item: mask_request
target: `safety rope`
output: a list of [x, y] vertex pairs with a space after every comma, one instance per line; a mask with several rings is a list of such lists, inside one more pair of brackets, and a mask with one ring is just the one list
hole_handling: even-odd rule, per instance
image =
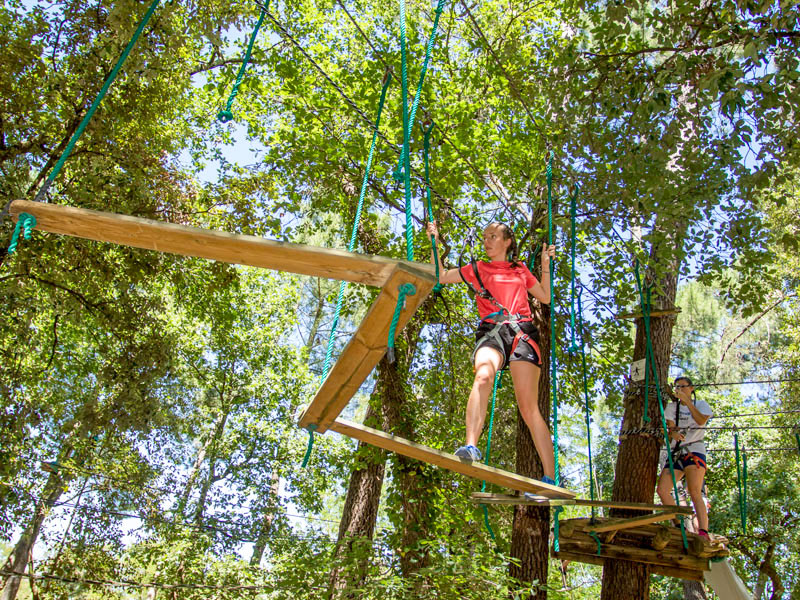
[[[576, 241], [576, 213], [577, 197], [579, 189], [576, 185], [574, 191], [570, 199], [570, 214], [571, 266], [571, 291], [570, 314], [570, 322], [571, 342], [568, 351], [572, 356], [578, 349], [576, 341]], [[581, 347], [583, 341], [581, 338]]]
[[317, 424], [311, 424], [306, 427], [309, 435], [307, 447], [306, 451], [301, 467], [304, 468], [307, 466], [313, 447], [314, 441], [314, 433], [317, 428]]
[[[426, 190], [426, 204], [428, 216], [428, 221], [435, 221], [434, 217], [431, 196], [429, 169], [430, 136], [435, 126], [434, 120], [429, 120], [429, 127], [423, 122], [423, 131], [424, 135], [423, 150], [424, 166]], [[439, 282], [439, 265], [438, 250], [435, 238], [431, 238], [436, 278], [437, 282], [432, 291], [435, 294], [439, 294], [444, 286]]]
[[589, 534], [595, 541], [597, 544], [597, 551], [596, 553], [598, 556], [601, 555], [601, 551], [602, 549], [601, 544], [602, 544], [601, 540], [596, 532], [590, 530]]
[[264, 5], [259, 5], [261, 10], [259, 18], [254, 28], [235, 80], [225, 107], [224, 109], [219, 111], [217, 117], [220, 122], [225, 123], [231, 121], [233, 117], [231, 110], [234, 101], [238, 93], [239, 88], [243, 79], [244, 73], [249, 63], [254, 44], [267, 12], [269, 8], [270, 0], [265, 0]]
[[148, 10], [139, 24], [132, 38], [128, 43], [89, 109], [69, 141], [64, 151], [51, 172], [35, 197], [35, 201], [42, 201], [73, 149], [112, 84], [116, 78], [122, 66], [159, 4], [160, 0], [153, 0]]
[[395, 361], [395, 351], [394, 353], [396, 330], [400, 314], [405, 307], [406, 302], [404, 298], [408, 295], [416, 295], [416, 287], [411, 283], [403, 283], [398, 290], [398, 297], [397, 302], [390, 326], [388, 337], [388, 343], [387, 358], [391, 364]]
[[[661, 419], [663, 438], [668, 451], [670, 447], [670, 441], [665, 416], [657, 365], [654, 359], [654, 353], [650, 331], [650, 311], [649, 292], [646, 300], [643, 292], [639, 268], [639, 262], [637, 257], [635, 265], [635, 280], [642, 310], [646, 342], [646, 356], [650, 356], [656, 388], [658, 403]], [[667, 451], [668, 462], [673, 485], [673, 491], [677, 505], [680, 505], [680, 500], [671, 452]], [[684, 549], [688, 550], [688, 542], [683, 517], [679, 515], [681, 533]], [[645, 387], [645, 393], [649, 393], [649, 388]]]
[[7, 252], [12, 253], [16, 250], [21, 232], [24, 240], [31, 240], [31, 231], [37, 224], [35, 216], [29, 213], [23, 212], [18, 217]]
[[[656, 367], [654, 363], [651, 359], [650, 352], [646, 349], [645, 362], [644, 400], [642, 422], [645, 423], [650, 423], [651, 420], [649, 416], [649, 403], [650, 389], [649, 376], [651, 368], [655, 372]], [[646, 327], [649, 331], [650, 296], [650, 289], [648, 286], [647, 291], [647, 314], [648, 312]], [[644, 307], [643, 309], [643, 317], [644, 315]], [[638, 268], [638, 261], [637, 263], [637, 270]]]
[[743, 447], [740, 455], [739, 436], [737, 431], [734, 435], [734, 444], [736, 461], [737, 475], [738, 503], [741, 523], [743, 532], [746, 532], [747, 521], [746, 492], [746, 458]]
[[[595, 501], [595, 493], [593, 469], [592, 447], [591, 424], [588, 383], [588, 373], [585, 352], [583, 324], [581, 294], [578, 294], [577, 300], [578, 306], [578, 322], [582, 371], [584, 394], [585, 420], [587, 437], [588, 460], [590, 491], [590, 500]], [[591, 522], [596, 521], [596, 507], [592, 506], [591, 511], [592, 515]]]
[[[434, 22], [427, 46], [426, 47], [426, 52], [422, 67], [414, 100], [412, 104], [408, 125], [408, 137], [410, 138], [415, 120], [416, 113], [420, 102], [422, 89], [427, 70], [437, 33], [439, 20], [445, 4], [446, 0], [439, 0], [435, 12]], [[403, 150], [399, 158], [397, 166], [393, 174], [394, 179], [399, 182], [403, 179], [403, 167], [407, 151], [407, 147], [404, 145]]]
[[[485, 455], [484, 464], [488, 465], [490, 461], [491, 444], [497, 392], [502, 380], [503, 371], [501, 370], [495, 373], [491, 401], [490, 418], [487, 436], [487, 441]], [[482, 505], [484, 517], [484, 523], [492, 540], [496, 542], [496, 537], [490, 524], [488, 514], [488, 508], [486, 504]], [[485, 492], [487, 483], [486, 480], [482, 481], [481, 492]]]
[[[404, 184], [406, 227], [406, 259], [413, 262], [413, 230], [411, 204], [410, 169], [409, 143], [410, 135], [408, 101], [408, 88], [406, 26], [406, 5], [405, 0], [400, 0], [400, 30], [401, 52], [401, 72], [403, 116], [403, 151], [402, 155], [404, 166], [403, 180]], [[399, 312], [399, 298], [398, 307], [395, 312]]]
[[[358, 227], [365, 198], [377, 139], [377, 133], [388, 88], [391, 81], [391, 73], [387, 71], [384, 77], [373, 134], [363, 177], [352, 230], [348, 246], [349, 253], [354, 250], [357, 237]], [[346, 282], [342, 281], [340, 284], [333, 321], [330, 333], [324, 361], [321, 381], [324, 381], [327, 376], [330, 365], [334, 343], [334, 339], [338, 325]]]
[[800, 432], [798, 432], [794, 434], [798, 449], [798, 453], [800, 453]]

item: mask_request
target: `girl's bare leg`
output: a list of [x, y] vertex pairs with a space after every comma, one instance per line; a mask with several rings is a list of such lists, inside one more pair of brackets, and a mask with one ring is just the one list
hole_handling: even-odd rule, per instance
[[466, 443], [476, 447], [484, 424], [488, 402], [495, 375], [502, 365], [503, 358], [499, 351], [493, 348], [484, 346], [477, 351], [475, 359], [475, 377], [468, 401], [466, 412]]
[[510, 362], [510, 370], [512, 375], [515, 393], [520, 412], [529, 429], [543, 466], [544, 474], [552, 479], [554, 478], [554, 468], [555, 464], [553, 446], [550, 431], [547, 424], [541, 414], [538, 403], [538, 388], [540, 373], [540, 368], [532, 363], [521, 361]]

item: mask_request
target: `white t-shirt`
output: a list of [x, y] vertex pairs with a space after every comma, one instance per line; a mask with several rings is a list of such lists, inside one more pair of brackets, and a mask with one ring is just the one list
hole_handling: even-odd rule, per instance
[[[666, 418], [674, 421], [676, 425], [684, 436], [680, 449], [687, 451], [706, 455], [706, 447], [704, 443], [705, 427], [706, 423], [701, 427], [695, 420], [688, 407], [679, 401], [671, 404], [666, 411]], [[696, 409], [702, 414], [711, 417], [713, 413], [708, 403], [702, 400], [696, 400], [694, 404]], [[670, 447], [674, 449], [677, 442], [672, 440]], [[675, 411], [679, 408], [679, 413], [677, 416]]]

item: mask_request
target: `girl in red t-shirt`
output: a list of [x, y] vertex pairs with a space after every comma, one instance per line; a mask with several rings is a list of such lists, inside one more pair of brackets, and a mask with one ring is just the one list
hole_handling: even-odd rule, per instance
[[[483, 285], [496, 302], [478, 295], [476, 299], [481, 322], [476, 333], [476, 348], [473, 354], [475, 377], [466, 410], [466, 445], [457, 449], [455, 454], [461, 458], [472, 460], [482, 460], [477, 444], [484, 423], [490, 391], [496, 372], [509, 365], [520, 413], [528, 426], [544, 469], [543, 482], [554, 484], [554, 452], [549, 429], [538, 408], [538, 386], [541, 362], [538, 344], [538, 332], [532, 324], [528, 293], [545, 305], [550, 303], [549, 286], [550, 259], [554, 256], [555, 246], [545, 246], [542, 255], [542, 283], [537, 280], [523, 263], [507, 261], [516, 246], [512, 231], [505, 224], [493, 223], [484, 230], [483, 243], [489, 262], [479, 261], [476, 266]], [[471, 264], [459, 269], [445, 270], [439, 259], [439, 284], [461, 283], [462, 278], [480, 290], [480, 285]], [[439, 243], [438, 225], [433, 222], [428, 224], [428, 234]]]

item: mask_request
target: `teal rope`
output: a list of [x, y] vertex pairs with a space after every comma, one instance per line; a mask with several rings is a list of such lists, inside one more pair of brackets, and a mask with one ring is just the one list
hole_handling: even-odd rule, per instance
[[225, 108], [218, 113], [217, 118], [220, 122], [225, 123], [232, 120], [233, 116], [231, 111], [232, 105], [238, 93], [239, 88], [243, 79], [244, 73], [249, 63], [254, 44], [267, 12], [269, 8], [270, 0], [266, 0], [261, 7], [261, 13], [253, 31], [241, 65], [239, 69], [228, 99]]
[[68, 143], [64, 151], [44, 184], [37, 194], [36, 200], [41, 201], [52, 183], [57, 176], [92, 117], [113, 82], [116, 78], [122, 66], [157, 7], [161, 0], [153, 0], [148, 10], [138, 26], [133, 36], [124, 50], [102, 87], [100, 91]]
[[742, 468], [743, 476], [742, 474], [743, 486], [743, 531], [746, 532], [748, 509], [747, 470], [747, 462], [746, 449], [743, 444], [742, 451]]
[[[428, 218], [429, 221], [434, 221], [433, 209], [432, 204], [429, 171], [429, 162], [430, 136], [435, 126], [434, 122], [431, 119], [430, 126], [426, 128], [423, 123], [424, 143], [424, 149], [423, 153], [425, 174], [426, 190], [426, 198]], [[435, 238], [432, 237], [431, 240], [434, 259], [435, 271], [437, 283], [433, 288], [433, 294], [439, 294], [444, 286], [439, 282], [439, 265], [438, 250]]]
[[31, 232], [37, 223], [35, 216], [29, 213], [23, 212], [18, 217], [7, 252], [10, 254], [16, 250], [18, 243], [20, 234], [22, 231], [23, 239], [27, 240], [31, 240]]
[[798, 448], [798, 453], [800, 453], [800, 433], [795, 433], [795, 437]]
[[[593, 472], [592, 446], [591, 444], [592, 440], [590, 424], [591, 423], [589, 399], [587, 366], [585, 353], [581, 296], [580, 293], [577, 298], [578, 308], [578, 321], [580, 344], [580, 348], [584, 393], [585, 417], [587, 437], [588, 459], [590, 487], [590, 500], [595, 501], [595, 492]], [[596, 521], [596, 507], [592, 506], [591, 510], [592, 514], [592, 522]]]
[[[416, 113], [420, 102], [422, 89], [434, 43], [436, 38], [439, 20], [446, 0], [439, 0], [436, 8], [434, 21], [432, 29], [426, 49], [425, 57], [420, 75], [416, 92], [412, 105], [408, 125], [408, 137], [410, 138], [415, 120]], [[406, 155], [407, 149], [404, 145], [404, 147], [393, 175], [394, 179], [399, 182], [404, 178], [402, 172]]]
[[570, 318], [571, 343], [568, 352], [573, 355], [578, 349], [576, 342], [576, 316], [575, 312], [576, 292], [576, 219], [576, 213], [577, 197], [579, 189], [576, 185], [574, 191], [571, 197], [570, 202], [571, 226], [571, 295]]
[[306, 468], [312, 451], [314, 440], [314, 433], [317, 428], [317, 424], [309, 424], [307, 428], [309, 435], [308, 443], [305, 455], [302, 464], [302, 468]]
[[[391, 75], [388, 71], [385, 76], [378, 107], [374, 130], [365, 168], [365, 173], [363, 178], [352, 231], [347, 251], [352, 252], [355, 247], [360, 219], [364, 202], [376, 144], [378, 129], [387, 92], [391, 79]], [[322, 381], [327, 377], [331, 361], [335, 334], [338, 326], [346, 282], [342, 281], [339, 288], [332, 326], [330, 333], [323, 366]]]
[[734, 433], [734, 444], [736, 460], [737, 476], [738, 501], [740, 517], [743, 532], [746, 532], [746, 462], [743, 470], [740, 464], [740, 459], [739, 438], [738, 433]]
[[407, 52], [406, 35], [406, 11], [405, 0], [400, 0], [401, 68], [403, 114], [403, 150], [404, 172], [404, 184], [406, 227], [406, 259], [413, 262], [413, 231], [411, 205], [410, 169], [409, 142], [410, 134], [409, 121], [408, 98]]
[[[495, 374], [491, 400], [490, 419], [487, 436], [487, 442], [484, 461], [484, 464], [488, 465], [490, 461], [491, 443], [497, 391], [501, 383], [503, 371], [501, 370]], [[496, 537], [489, 522], [487, 505], [482, 505], [484, 517], [484, 523], [492, 540], [496, 542]], [[481, 492], [485, 492], [487, 483], [486, 480], [482, 481]]]
[[[560, 478], [558, 454], [558, 406], [557, 383], [556, 340], [556, 325], [554, 305], [554, 289], [555, 269], [554, 261], [550, 261], [550, 355], [551, 381], [553, 432], [554, 438], [553, 442], [554, 454], [554, 477], [555, 485], [560, 485]], [[548, 245], [553, 245], [552, 192], [552, 163], [555, 152], [551, 151], [546, 171], [548, 194]]]
[[[676, 505], [680, 505], [680, 500], [677, 487], [677, 481], [675, 475], [672, 455], [669, 451], [670, 443], [664, 410], [664, 405], [662, 397], [659, 377], [654, 358], [654, 352], [650, 332], [649, 294], [647, 303], [643, 293], [639, 268], [639, 262], [637, 258], [635, 265], [635, 279], [642, 309], [646, 341], [646, 356], [649, 354], [653, 368], [654, 382], [656, 389], [663, 433], [666, 447], [669, 467], [673, 485], [673, 491], [676, 502]], [[679, 516], [684, 549], [688, 550], [688, 542], [683, 517]], [[645, 393], [650, 393], [646, 388]]]
[[[650, 423], [651, 421], [649, 414], [649, 375], [651, 368], [655, 374], [656, 365], [650, 351], [646, 350], [645, 363], [645, 383], [644, 392], [643, 415], [643, 423]], [[649, 331], [649, 316], [651, 308], [651, 287], [646, 287], [646, 303], [648, 315], [646, 325]], [[643, 318], [644, 316], [644, 307], [643, 310]]]
[[555, 552], [560, 552], [560, 539], [559, 535], [560, 525], [560, 520], [559, 522], [560, 515], [563, 510], [563, 506], [556, 506], [554, 513], [554, 548]]
[[389, 362], [394, 362], [395, 358], [395, 353], [394, 353], [396, 330], [400, 314], [405, 306], [405, 297], [408, 295], [416, 295], [416, 289], [414, 285], [410, 283], [404, 283], [399, 287], [397, 304], [391, 322], [388, 337], [388, 358]]
[[590, 536], [596, 541], [597, 545], [597, 556], [601, 555], [601, 541], [599, 537], [596, 532], [592, 531], [588, 533], [591, 535]]

